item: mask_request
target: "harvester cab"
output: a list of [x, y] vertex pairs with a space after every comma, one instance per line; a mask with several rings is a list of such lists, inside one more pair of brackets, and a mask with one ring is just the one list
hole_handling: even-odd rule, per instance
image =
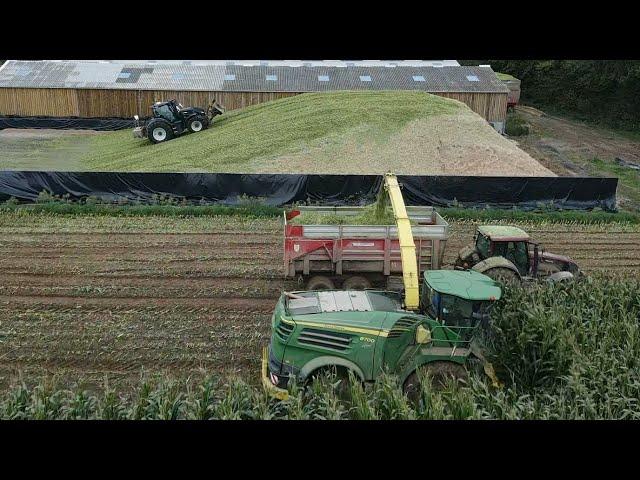
[[544, 278], [553, 281], [562, 281], [572, 279], [580, 274], [579, 267], [571, 258], [546, 252], [539, 244], [531, 240], [529, 235], [521, 229], [513, 226], [491, 225], [479, 226], [474, 237], [474, 243], [461, 249], [455, 263], [456, 269], [471, 269], [485, 274], [496, 280], [506, 284], [517, 284], [523, 281]]
[[421, 311], [426, 313], [443, 325], [461, 328], [467, 338], [479, 327], [488, 326], [489, 314], [494, 302], [501, 298], [502, 291], [498, 284], [487, 276], [474, 271], [446, 270], [434, 270], [425, 272], [421, 300]]
[[142, 125], [138, 116], [134, 116], [135, 126], [133, 133], [135, 138], [147, 138], [153, 143], [161, 143], [188, 132], [197, 133], [207, 128], [215, 116], [220, 115], [225, 111], [224, 107], [216, 103], [215, 98], [206, 110], [195, 107], [185, 107], [175, 100], [154, 103], [151, 108], [153, 116]]

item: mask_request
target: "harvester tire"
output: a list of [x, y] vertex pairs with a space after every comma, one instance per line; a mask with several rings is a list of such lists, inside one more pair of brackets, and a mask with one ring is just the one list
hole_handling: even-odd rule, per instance
[[170, 124], [166, 120], [160, 119], [153, 119], [147, 126], [147, 136], [150, 141], [155, 144], [164, 142], [172, 139], [174, 136], [173, 130]]
[[345, 290], [363, 290], [371, 287], [371, 282], [367, 278], [360, 276], [352, 276], [347, 278], [344, 283], [342, 288]]
[[194, 133], [200, 132], [208, 127], [208, 119], [204, 116], [200, 115], [196, 115], [189, 119], [187, 126], [189, 132]]
[[497, 282], [501, 283], [504, 285], [511, 286], [518, 285], [521, 281], [521, 280], [518, 274], [512, 270], [508, 268], [499, 267], [495, 267], [487, 270], [482, 273], [488, 276]]
[[466, 382], [468, 378], [468, 374], [463, 365], [454, 362], [446, 361], [436, 361], [425, 364], [408, 376], [403, 386], [403, 391], [411, 402], [417, 403], [421, 394], [421, 384], [420, 375], [429, 372], [431, 378], [431, 387], [436, 390], [441, 390], [446, 386], [449, 378], [453, 378], [458, 381], [462, 381]]
[[335, 285], [333, 281], [329, 278], [324, 276], [315, 276], [310, 279], [307, 283], [306, 290], [331, 290], [335, 289]]
[[[310, 375], [306, 386], [310, 388], [313, 383], [324, 377], [325, 380], [329, 380], [334, 385], [334, 394], [341, 400], [347, 400], [349, 397], [350, 387], [349, 372], [346, 368], [334, 366], [326, 366], [315, 371]], [[354, 373], [355, 379], [360, 378]]]

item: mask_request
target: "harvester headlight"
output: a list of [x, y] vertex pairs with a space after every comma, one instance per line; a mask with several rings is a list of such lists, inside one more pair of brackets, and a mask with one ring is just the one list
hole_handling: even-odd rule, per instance
[[270, 373], [270, 379], [272, 383], [276, 386], [278, 385], [279, 381], [279, 380], [278, 376], [273, 373]]
[[431, 334], [430, 330], [429, 330], [422, 325], [419, 325], [416, 330], [416, 343], [419, 344], [426, 344], [431, 342]]

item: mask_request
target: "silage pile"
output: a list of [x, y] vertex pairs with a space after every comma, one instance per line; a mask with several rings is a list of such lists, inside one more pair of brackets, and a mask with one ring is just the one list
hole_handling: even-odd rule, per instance
[[411, 91], [346, 92], [304, 94], [229, 112], [217, 118], [209, 129], [201, 133], [183, 136], [159, 145], [152, 145], [146, 140], [134, 139], [128, 131], [99, 136], [81, 162], [86, 170], [114, 171], [257, 173], [362, 174], [381, 174], [391, 171], [397, 174], [422, 175], [556, 176], [511, 141], [497, 133], [487, 122], [461, 102], [421, 92]]

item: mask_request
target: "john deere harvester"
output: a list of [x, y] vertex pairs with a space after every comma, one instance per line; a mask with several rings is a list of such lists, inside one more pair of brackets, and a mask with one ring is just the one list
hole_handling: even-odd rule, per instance
[[[488, 318], [491, 305], [502, 296], [500, 285], [488, 277], [475, 271], [433, 270], [425, 271], [420, 289], [416, 250], [411, 227], [396, 177], [389, 174], [384, 179], [395, 216], [401, 253], [404, 288], [402, 292], [369, 289], [327, 290], [285, 292], [279, 299], [272, 317], [272, 332], [270, 344], [263, 352], [262, 381], [266, 388], [279, 398], [287, 398], [287, 386], [292, 380], [303, 383], [328, 370], [344, 377], [351, 371], [361, 382], [372, 382], [384, 371], [398, 375], [404, 390], [413, 399], [418, 394], [421, 371], [428, 370], [435, 382], [442, 383], [446, 377], [466, 378], [465, 363], [472, 353], [482, 359], [482, 355], [474, 345], [475, 335]], [[491, 366], [485, 363], [485, 371], [496, 381]]]

